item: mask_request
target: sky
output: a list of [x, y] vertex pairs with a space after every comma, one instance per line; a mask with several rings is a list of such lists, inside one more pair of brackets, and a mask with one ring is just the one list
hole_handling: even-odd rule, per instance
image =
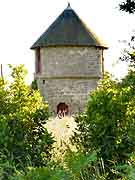
[[92, 30], [108, 45], [109, 49], [104, 53], [105, 61], [105, 70], [115, 75], [115, 77], [122, 77], [126, 72], [128, 66], [124, 63], [118, 63], [118, 58], [120, 55], [120, 53], [125, 46], [122, 42], [124, 40], [129, 40], [131, 36], [135, 26], [134, 15], [130, 15], [124, 12], [120, 12], [118, 6], [121, 0], [57, 0], [0, 0], [0, 64], [3, 64], [4, 75], [7, 76], [8, 74], [8, 69], [6, 64], [24, 64], [28, 70], [28, 76], [27, 81], [31, 82], [33, 78], [34, 68], [34, 52], [30, 48], [37, 39], [52, 23], [61, 13], [67, 6], [68, 2], [70, 2], [71, 6], [76, 12], [82, 20], [86, 23], [88, 27]]

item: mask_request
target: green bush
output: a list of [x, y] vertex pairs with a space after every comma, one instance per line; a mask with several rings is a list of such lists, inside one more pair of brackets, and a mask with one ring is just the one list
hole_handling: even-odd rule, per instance
[[45, 124], [48, 119], [49, 115], [48, 110], [48, 105], [43, 103], [40, 95], [38, 91], [32, 89], [27, 85], [25, 83], [25, 78], [26, 72], [23, 66], [21, 65], [17, 67], [11, 67], [12, 72], [11, 76], [13, 81], [10, 84], [1, 79], [0, 80], [0, 166], [1, 178], [3, 175], [3, 179], [7, 179], [10, 175], [10, 174], [14, 174], [17, 170], [25, 172], [25, 168], [29, 166], [38, 167], [46, 166], [47, 162], [51, 159], [51, 152], [53, 141], [51, 136], [44, 127]]
[[[67, 151], [64, 162], [64, 165], [63, 163], [61, 167], [58, 163], [50, 164], [46, 167], [38, 168], [34, 168], [30, 169], [28, 173], [25, 175], [16, 177], [17, 179], [18, 180], [80, 180], [80, 179], [84, 180], [84, 173], [85, 169], [89, 164], [89, 167], [93, 167], [93, 165], [91, 164], [95, 163], [96, 159], [96, 153], [89, 154], [85, 156], [84, 154], [80, 153], [73, 152], [71, 151]], [[93, 175], [94, 174], [88, 174], [87, 172], [87, 177], [91, 180], [95, 179]], [[100, 178], [96, 179], [99, 180], [99, 179]]]
[[[119, 164], [128, 164], [132, 165], [135, 161], [131, 161], [130, 157], [135, 151], [135, 71], [130, 71], [128, 75], [120, 82], [115, 81], [110, 78], [107, 73], [104, 78], [100, 83], [97, 89], [90, 95], [86, 109], [86, 111], [76, 117], [76, 120], [78, 128], [78, 133], [76, 132], [73, 137], [72, 141], [76, 146], [80, 150], [86, 154], [94, 150], [98, 151], [97, 157], [99, 161], [99, 168], [102, 160], [103, 167], [107, 175], [106, 179], [117, 179], [122, 178], [120, 174], [116, 169]], [[103, 174], [103, 168], [100, 168], [100, 173]]]

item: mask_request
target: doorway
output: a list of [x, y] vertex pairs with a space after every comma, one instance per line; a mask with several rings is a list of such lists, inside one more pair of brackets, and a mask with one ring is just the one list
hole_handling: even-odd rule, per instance
[[68, 115], [69, 113], [69, 109], [67, 104], [65, 103], [59, 103], [57, 106], [57, 115], [59, 118], [63, 118], [63, 117]]

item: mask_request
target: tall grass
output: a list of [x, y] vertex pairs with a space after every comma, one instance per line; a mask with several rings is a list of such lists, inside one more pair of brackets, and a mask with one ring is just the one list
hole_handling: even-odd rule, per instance
[[67, 149], [69, 148], [73, 151], [76, 151], [76, 149], [70, 142], [70, 138], [76, 130], [75, 130], [77, 126], [75, 120], [74, 122], [74, 118], [71, 116], [66, 116], [61, 119], [57, 118], [59, 117], [52, 118], [47, 122], [46, 127], [48, 130], [50, 134], [51, 132], [53, 136], [55, 141], [57, 141], [54, 143], [53, 156], [53, 160], [60, 161], [64, 162], [63, 161], [63, 158]]

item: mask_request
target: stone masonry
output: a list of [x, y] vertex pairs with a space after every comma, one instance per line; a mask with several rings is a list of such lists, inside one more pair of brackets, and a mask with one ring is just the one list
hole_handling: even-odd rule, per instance
[[41, 67], [41, 74], [35, 74], [35, 79], [37, 79], [38, 84], [41, 94], [44, 98], [45, 101], [48, 101], [50, 111], [56, 114], [57, 106], [60, 103], [65, 103], [68, 105], [70, 114], [75, 113], [83, 110], [88, 99], [88, 95], [97, 85], [98, 80], [102, 77], [103, 69], [102, 70], [103, 64], [103, 49], [95, 47], [49, 47], [40, 49]]

